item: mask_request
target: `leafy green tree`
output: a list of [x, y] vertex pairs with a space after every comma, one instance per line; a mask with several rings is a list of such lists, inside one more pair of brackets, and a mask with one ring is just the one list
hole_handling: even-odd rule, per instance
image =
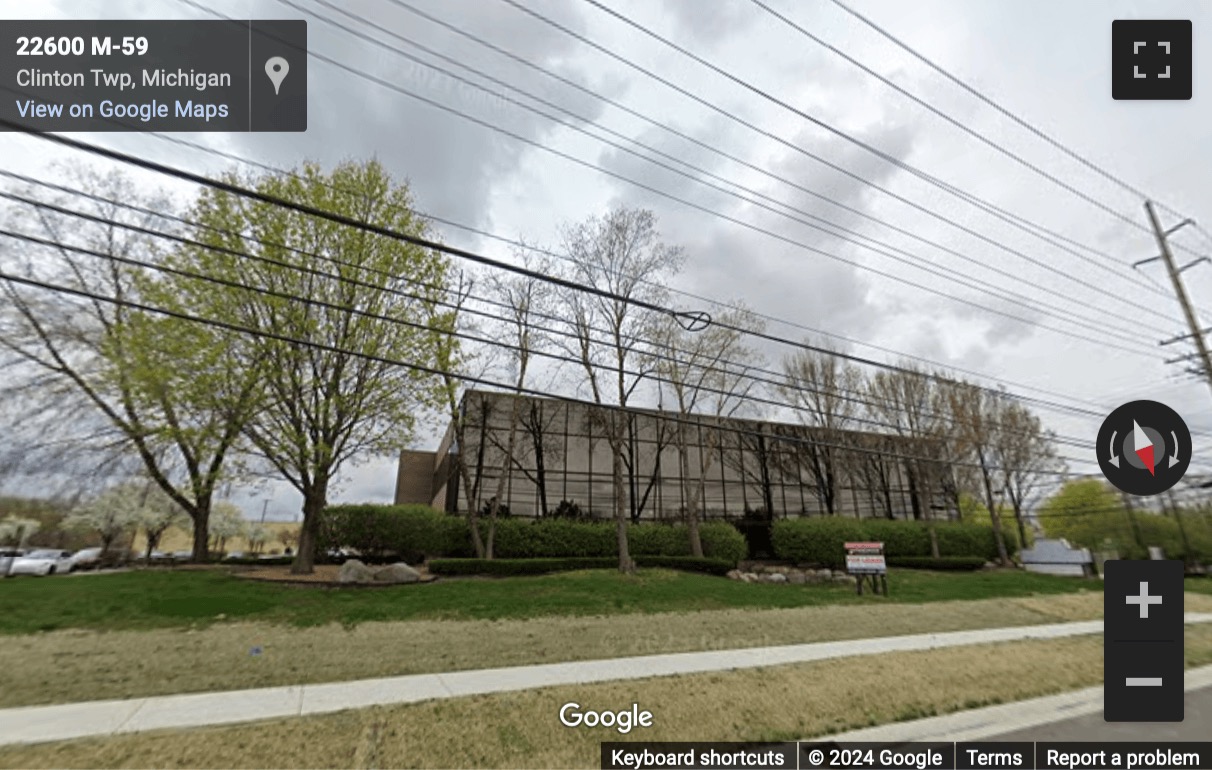
[[[197, 201], [191, 218], [199, 223], [197, 239], [228, 251], [190, 248], [173, 255], [173, 266], [230, 281], [235, 288], [181, 277], [176, 286], [183, 302], [199, 314], [268, 333], [242, 335], [236, 344], [235, 360], [261, 365], [257, 411], [243, 429], [254, 451], [301, 493], [303, 500], [300, 543], [291, 571], [302, 575], [313, 571], [320, 516], [339, 471], [352, 461], [399, 450], [411, 440], [418, 413], [436, 403], [436, 382], [416, 369], [385, 362], [389, 359], [433, 367], [439, 333], [427, 327], [447, 281], [448, 263], [440, 254], [408, 243], [217, 190], [207, 190]], [[310, 162], [290, 176], [267, 176], [243, 181], [261, 192], [415, 236], [425, 236], [428, 225], [412, 211], [412, 197], [406, 185], [395, 182], [377, 162], [347, 163], [327, 174]]]
[[[113, 476], [115, 463], [127, 457], [136, 457], [148, 476], [192, 518], [195, 532], [194, 560], [205, 560], [210, 502], [238, 450], [245, 419], [255, 409], [253, 384], [258, 381], [259, 361], [239, 358], [229, 343], [230, 336], [197, 324], [121, 305], [27, 287], [14, 281], [0, 280], [0, 348], [15, 365], [8, 367], [0, 398], [30, 415], [53, 414], [55, 418], [30, 445], [28, 464], [64, 470], [64, 446], [93, 452], [85, 458]], [[179, 308], [176, 286], [152, 272], [123, 263], [122, 258], [158, 263], [163, 257], [155, 239], [123, 226], [163, 228], [163, 221], [150, 212], [173, 210], [171, 199], [142, 189], [126, 176], [77, 169], [75, 183], [92, 197], [55, 200], [40, 190], [28, 194], [97, 219], [83, 220], [51, 209], [21, 210], [17, 227], [47, 240], [47, 244], [16, 244], [4, 255], [11, 263], [69, 289], [172, 309]], [[96, 254], [73, 251], [67, 244], [82, 246]], [[146, 211], [122, 207], [132, 203]]]
[[1053, 538], [1064, 538], [1075, 546], [1100, 549], [1110, 545], [1122, 554], [1137, 554], [1142, 549], [1129, 511], [1116, 491], [1100, 479], [1081, 479], [1067, 482], [1041, 505], [1038, 516], [1046, 534]]

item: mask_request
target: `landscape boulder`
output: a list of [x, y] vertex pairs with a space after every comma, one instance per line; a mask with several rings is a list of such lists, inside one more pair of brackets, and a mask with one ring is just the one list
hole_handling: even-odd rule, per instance
[[804, 572], [799, 570], [795, 570], [788, 573], [787, 578], [789, 583], [798, 585], [807, 584], [808, 579]]
[[342, 564], [338, 572], [338, 582], [343, 583], [363, 583], [374, 581], [375, 571], [359, 560], [355, 559], [351, 559]]
[[421, 576], [419, 572], [403, 562], [399, 562], [373, 570], [373, 578], [375, 582], [384, 583], [402, 584], [420, 582]]
[[767, 575], [767, 582], [774, 583], [785, 583], [789, 580], [785, 573], [778, 572]]

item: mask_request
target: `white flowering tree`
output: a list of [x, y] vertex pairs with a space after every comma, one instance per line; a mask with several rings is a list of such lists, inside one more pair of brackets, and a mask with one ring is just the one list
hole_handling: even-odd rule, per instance
[[239, 507], [228, 501], [221, 501], [213, 504], [209, 526], [212, 551], [222, 552], [228, 540], [233, 538], [247, 536], [249, 524]]
[[95, 533], [101, 540], [102, 554], [106, 554], [118, 538], [129, 533], [138, 526], [140, 511], [146, 498], [144, 484], [124, 483], [109, 488], [77, 506], [68, 514], [63, 523], [66, 528]]
[[258, 522], [252, 522], [247, 525], [245, 536], [249, 549], [252, 554], [259, 554], [272, 538], [273, 534], [271, 530], [263, 524]]
[[173, 526], [188, 526], [188, 516], [183, 508], [174, 500], [160, 489], [149, 484], [139, 502], [139, 507], [133, 511], [134, 524], [144, 532], [146, 541], [145, 559], [150, 560], [152, 552], [157, 549], [165, 532]]
[[36, 519], [20, 517], [14, 514], [10, 514], [4, 518], [0, 520], [0, 544], [7, 544], [22, 548], [27, 540], [40, 529], [40, 522]]

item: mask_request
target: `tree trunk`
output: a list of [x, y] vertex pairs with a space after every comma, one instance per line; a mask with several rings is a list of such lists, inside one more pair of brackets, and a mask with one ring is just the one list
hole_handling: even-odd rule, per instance
[[[634, 561], [630, 558], [628, 536], [629, 518], [627, 514], [623, 456], [623, 441], [617, 436], [612, 443], [612, 468], [615, 497], [615, 509], [616, 529], [619, 563], [619, 571], [626, 574], [634, 573], [636, 568]], [[614, 427], [615, 431], [620, 432], [616, 421]]]
[[686, 502], [686, 513], [691, 552], [693, 557], [703, 557], [703, 551], [699, 528], [696, 494], [689, 488], [688, 472], [689, 468], [687, 447], [681, 426], [677, 428], [679, 432], [678, 449], [683, 498]]
[[923, 507], [919, 492], [917, 481], [917, 474], [909, 461], [905, 463], [906, 480], [910, 496], [912, 515], [915, 520], [919, 521], [923, 519]]
[[999, 559], [1002, 565], [1008, 567], [1012, 564], [1005, 545], [1004, 534], [1002, 530], [1000, 514], [994, 502], [991, 481], [988, 473], [984, 467], [984, 457], [980, 456], [982, 476], [986, 493], [986, 501], [990, 514], [994, 537], [998, 552]]
[[210, 498], [206, 497], [198, 500], [193, 513], [193, 541], [191, 561], [195, 563], [205, 563], [209, 561], [209, 532]]
[[298, 551], [291, 567], [291, 574], [310, 574], [314, 573], [315, 556], [318, 540], [320, 522], [326, 503], [326, 484], [317, 483], [316, 487], [305, 494], [303, 509], [303, 522], [301, 528]]

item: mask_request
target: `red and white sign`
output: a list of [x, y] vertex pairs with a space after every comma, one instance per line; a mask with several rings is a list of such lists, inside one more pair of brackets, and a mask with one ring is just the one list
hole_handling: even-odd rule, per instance
[[848, 554], [846, 558], [846, 567], [848, 572], [852, 574], [886, 574], [887, 569], [885, 556], [881, 554]]
[[847, 551], [851, 553], [866, 553], [875, 554], [882, 553], [884, 545], [882, 542], [847, 542], [843, 545]]

